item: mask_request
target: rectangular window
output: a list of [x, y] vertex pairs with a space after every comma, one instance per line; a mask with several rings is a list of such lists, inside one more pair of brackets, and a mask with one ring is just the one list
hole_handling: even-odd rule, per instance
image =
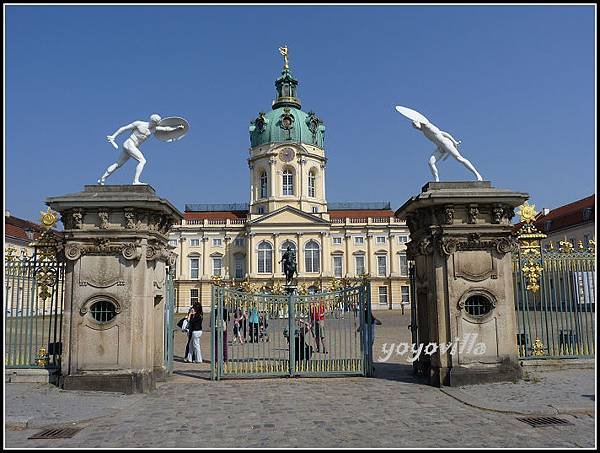
[[222, 239], [220, 238], [213, 238], [212, 241], [212, 245], [216, 247], [218, 247], [222, 246]]
[[343, 274], [343, 257], [341, 256], [333, 256], [333, 264], [334, 276], [338, 278], [341, 278]]
[[354, 244], [357, 245], [363, 245], [364, 243], [364, 237], [360, 236], [355, 236], [354, 239]]
[[400, 235], [399, 237], [398, 235], [398, 241], [400, 244], [408, 242], [408, 236], [404, 235]]
[[400, 253], [399, 256], [399, 262], [400, 276], [408, 276], [408, 264], [407, 257], [406, 253]]
[[312, 213], [318, 213], [318, 207], [314, 207], [313, 205], [312, 209]]
[[213, 260], [213, 271], [212, 275], [219, 276], [221, 275], [222, 267], [222, 258], [220, 257], [214, 257]]
[[376, 244], [385, 244], [386, 242], [386, 237], [384, 236], [377, 236], [376, 239]]
[[355, 261], [356, 275], [359, 276], [365, 274], [365, 256], [363, 255], [356, 255], [355, 257]]
[[383, 255], [379, 255], [377, 256], [378, 276], [386, 277], [387, 273], [387, 257]]
[[195, 303], [199, 302], [199, 289], [191, 289], [190, 292], [190, 305], [192, 305]]
[[379, 286], [378, 289], [379, 300], [379, 304], [384, 305], [388, 305], [388, 290], [387, 286]]
[[169, 245], [177, 247], [178, 243], [177, 239], [170, 239], [169, 241]]
[[409, 286], [401, 286], [401, 300], [402, 304], [410, 304]]
[[195, 279], [199, 278], [199, 258], [190, 258], [190, 278]]
[[340, 237], [333, 237], [332, 240], [334, 245], [341, 245], [342, 243], [342, 238]]
[[200, 244], [200, 239], [191, 239], [190, 242], [190, 246], [195, 247], [199, 246]]
[[244, 246], [244, 238], [236, 238], [235, 241], [235, 246]]
[[294, 195], [293, 184], [293, 175], [289, 170], [285, 170], [283, 174], [283, 195]]
[[242, 257], [236, 257], [235, 264], [235, 277], [236, 279], [240, 279], [244, 277], [244, 258]]

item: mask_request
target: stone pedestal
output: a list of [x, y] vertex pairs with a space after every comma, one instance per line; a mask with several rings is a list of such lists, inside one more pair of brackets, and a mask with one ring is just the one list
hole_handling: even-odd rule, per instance
[[[454, 386], [495, 381], [512, 380], [520, 377], [520, 367], [517, 360], [516, 323], [511, 252], [516, 249], [516, 243], [511, 234], [514, 209], [528, 199], [528, 194], [493, 188], [488, 181], [475, 182], [430, 182], [423, 187], [421, 194], [410, 199], [396, 212], [396, 216], [407, 220], [411, 240], [407, 245], [408, 258], [415, 262], [415, 283], [412, 297], [416, 297], [418, 343], [423, 343], [425, 347], [416, 367], [430, 379], [430, 383], [437, 386]], [[428, 355], [425, 349], [430, 342], [443, 347]]]
[[65, 255], [67, 262], [62, 336], [63, 348], [60, 382], [64, 389], [115, 391], [128, 393], [145, 392], [155, 389], [155, 381], [165, 378], [164, 341], [164, 308], [166, 297], [166, 266], [175, 264], [175, 257], [168, 243], [167, 233], [171, 226], [181, 220], [182, 214], [169, 202], [156, 196], [153, 188], [146, 185], [121, 185], [105, 186], [91, 185], [85, 187], [83, 192], [48, 198], [45, 203], [60, 214], [65, 230]]

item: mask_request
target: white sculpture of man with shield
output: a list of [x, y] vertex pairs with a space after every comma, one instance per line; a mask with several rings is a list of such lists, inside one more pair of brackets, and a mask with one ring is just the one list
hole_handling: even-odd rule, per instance
[[434, 143], [437, 147], [429, 160], [429, 165], [436, 182], [439, 182], [439, 176], [435, 162], [446, 159], [451, 154], [455, 159], [461, 163], [475, 175], [478, 181], [483, 181], [482, 177], [469, 160], [465, 158], [459, 153], [458, 148], [460, 144], [451, 134], [441, 130], [431, 123], [428, 119], [418, 112], [409, 108], [400, 106], [396, 106], [396, 110], [404, 116], [410, 119], [414, 128], [422, 131], [425, 136]]
[[185, 119], [176, 117], [162, 119], [158, 114], [152, 114], [149, 122], [140, 121], [136, 121], [120, 128], [112, 135], [107, 136], [107, 140], [112, 144], [115, 149], [118, 149], [115, 139], [118, 135], [127, 130], [132, 130], [132, 134], [122, 145], [123, 150], [115, 163], [111, 164], [99, 180], [97, 184], [104, 185], [106, 178], [123, 165], [131, 158], [134, 158], [138, 163], [136, 167], [134, 179], [132, 184], [137, 185], [142, 185], [147, 183], [140, 182], [139, 178], [146, 162], [146, 160], [139, 149], [140, 145], [151, 135], [154, 133], [159, 140], [170, 141], [177, 140], [183, 137], [190, 127]]

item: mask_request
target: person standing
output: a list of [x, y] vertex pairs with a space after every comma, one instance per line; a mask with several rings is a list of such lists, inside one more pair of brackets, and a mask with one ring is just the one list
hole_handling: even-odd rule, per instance
[[325, 329], [324, 324], [325, 316], [324, 318], [325, 311], [325, 307], [322, 299], [318, 304], [316, 303], [311, 304], [310, 317], [312, 326], [311, 331], [315, 339], [316, 345], [316, 353], [321, 351], [326, 354], [329, 352], [325, 349], [324, 339]]
[[258, 343], [259, 339], [259, 322], [260, 320], [258, 311], [256, 307], [257, 306], [253, 306], [250, 311], [248, 320], [249, 324], [249, 330], [250, 338], [249, 343]]
[[200, 338], [202, 334], [202, 327], [203, 315], [201, 303], [195, 302], [188, 317], [189, 340], [188, 341], [188, 353], [184, 361], [187, 362], [192, 362], [192, 359], [195, 358], [194, 363], [202, 363], [202, 357], [200, 345]]

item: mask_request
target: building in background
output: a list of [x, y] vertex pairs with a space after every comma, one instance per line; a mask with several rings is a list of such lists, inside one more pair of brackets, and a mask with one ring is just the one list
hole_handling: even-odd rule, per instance
[[547, 208], [542, 209], [539, 213], [534, 222], [537, 229], [548, 236], [547, 238], [542, 241], [542, 246], [545, 247], [551, 243], [556, 247], [560, 241], [566, 241], [571, 243], [575, 247], [582, 247], [587, 249], [590, 245], [590, 241], [595, 240], [595, 195], [591, 195], [587, 197], [551, 210]]
[[405, 222], [397, 219], [388, 202], [360, 203], [328, 203], [326, 196], [326, 173], [327, 159], [324, 146], [325, 124], [313, 111], [303, 112], [297, 93], [298, 82], [286, 66], [276, 81], [276, 97], [269, 112], [260, 112], [249, 128], [251, 146], [248, 159], [250, 202], [246, 203], [214, 205], [200, 204], [186, 204], [182, 224], [171, 229], [170, 241], [179, 257], [176, 269], [176, 305], [183, 310], [198, 300], [205, 306], [210, 305], [212, 277], [217, 276], [228, 281], [248, 281], [267, 292], [286, 282], [280, 259], [289, 246], [297, 254], [299, 287], [309, 291], [328, 290], [337, 278], [357, 278], [368, 273], [371, 283], [371, 304], [374, 309], [408, 307], [410, 295], [406, 249], [409, 234]]
[[[43, 227], [36, 223], [12, 216], [9, 211], [5, 211], [5, 241], [4, 245], [5, 255], [9, 254], [20, 257], [25, 256], [32, 256], [34, 252], [34, 248], [31, 243], [39, 239], [41, 235], [45, 230]], [[58, 240], [63, 236], [61, 232], [55, 231], [54, 234]]]

